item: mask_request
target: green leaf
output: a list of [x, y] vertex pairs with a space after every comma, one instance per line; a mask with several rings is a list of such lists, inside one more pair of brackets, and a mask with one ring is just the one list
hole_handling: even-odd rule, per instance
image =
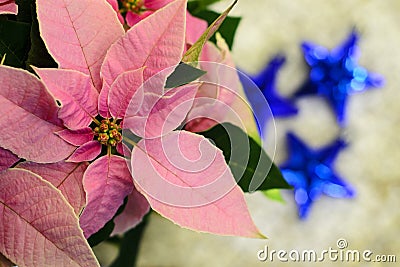
[[272, 200], [274, 200], [278, 202], [285, 203], [285, 200], [283, 198], [279, 189], [269, 189], [271, 190], [262, 191], [263, 194], [268, 198]]
[[261, 146], [238, 127], [228, 123], [222, 123], [224, 124], [219, 124], [207, 131], [199, 133], [207, 138], [211, 139], [215, 144], [219, 148], [224, 152], [225, 159], [231, 170], [239, 186], [246, 192], [252, 192], [256, 190], [283, 189], [290, 189], [291, 187], [284, 179], [278, 167], [274, 164]]
[[18, 5], [18, 9], [17, 20], [21, 22], [29, 23], [29, 25], [32, 21], [32, 13], [36, 13], [34, 12], [32, 12], [32, 7], [36, 6], [35, 5], [35, 0], [16, 0], [16, 4]]
[[182, 62], [176, 67], [174, 71], [167, 79], [166, 83], [165, 88], [173, 88], [181, 86], [189, 83], [193, 81], [194, 81], [202, 76], [207, 72], [189, 65]]
[[32, 24], [30, 33], [31, 45], [26, 62], [26, 67], [29, 71], [33, 72], [31, 65], [36, 67], [43, 68], [57, 68], [57, 64], [48, 52], [46, 47], [40, 35], [39, 28], [38, 20], [37, 20], [35, 7], [31, 5], [32, 11]]
[[210, 5], [220, 1], [222, 0], [189, 0], [188, 3], [187, 8], [188, 6], [188, 11], [192, 14], [194, 14], [201, 11], [205, 9]]
[[182, 61], [188, 63], [193, 62], [197, 62], [203, 47], [205, 44], [214, 34], [219, 28], [221, 24], [225, 19], [230, 11], [234, 7], [238, 0], [235, 0], [231, 6], [227, 9], [213, 22], [211, 24], [198, 40], [189, 48], [183, 57]]
[[8, 20], [0, 20], [0, 55], [1, 59], [6, 53], [6, 56], [4, 64], [6, 65], [21, 68], [19, 67], [24, 67], [24, 62], [27, 56], [28, 51], [30, 42], [29, 40], [30, 32], [30, 26], [28, 23], [12, 21]]
[[140, 244], [148, 219], [148, 214], [143, 219], [141, 223], [134, 228], [125, 233], [122, 239], [119, 243], [119, 254], [110, 267], [134, 267], [136, 263], [138, 251], [139, 251]]
[[[227, 43], [230, 49], [232, 49], [233, 44], [236, 31], [241, 19], [240, 17], [235, 17], [227, 16], [221, 25], [218, 31], [223, 37]], [[209, 24], [209, 25], [214, 21], [220, 16], [220, 14], [213, 11], [207, 10], [206, 10], [193, 14], [197, 17], [206, 20]], [[209, 40], [215, 43], [216, 43], [216, 39], [214, 34]]]
[[88, 242], [91, 248], [99, 244], [105, 240], [108, 239], [112, 232], [115, 226], [113, 220], [111, 220], [107, 222], [104, 227], [99, 230], [99, 231], [88, 238]]

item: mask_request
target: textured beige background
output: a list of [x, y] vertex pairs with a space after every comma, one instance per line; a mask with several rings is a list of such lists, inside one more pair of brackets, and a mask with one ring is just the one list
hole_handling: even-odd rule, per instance
[[[271, 56], [278, 52], [284, 52], [289, 58], [278, 78], [278, 88], [283, 95], [290, 95], [304, 80], [306, 71], [299, 45], [302, 40], [310, 40], [331, 48], [346, 38], [352, 27], [356, 26], [362, 34], [360, 42], [361, 54], [360, 64], [373, 72], [382, 73], [386, 79], [386, 87], [351, 96], [348, 105], [348, 126], [342, 133], [351, 145], [340, 154], [336, 164], [337, 169], [357, 190], [357, 197], [353, 200], [332, 199], [325, 196], [313, 206], [308, 221], [299, 221], [291, 192], [283, 194], [287, 204], [273, 202], [257, 193], [247, 197], [251, 212], [257, 225], [268, 236], [269, 240], [257, 240], [201, 234], [182, 229], [156, 215], [152, 215], [150, 224], [145, 233], [139, 259], [138, 266], [315, 266], [309, 263], [260, 263], [255, 253], [266, 245], [272, 250], [313, 249], [320, 250], [335, 247], [337, 238], [346, 238], [350, 249], [371, 250], [376, 254], [396, 254], [400, 262], [400, 168], [399, 164], [400, 156], [400, 107], [399, 103], [400, 95], [400, 1], [394, 0], [324, 0], [241, 0], [232, 14], [243, 16], [233, 51], [238, 66], [250, 72], [257, 72]], [[277, 132], [277, 148], [276, 161], [280, 164], [286, 157], [284, 135], [287, 130], [291, 129], [311, 145], [317, 146], [324, 145], [333, 140], [340, 131], [328, 106], [319, 98], [303, 98], [298, 104], [301, 113], [296, 117], [284, 120], [276, 120]], [[344, 266], [396, 266], [400, 263], [349, 263]], [[343, 263], [325, 261], [317, 266], [337, 266]], [[221, 11], [231, 1], [224, 1], [214, 8]]]

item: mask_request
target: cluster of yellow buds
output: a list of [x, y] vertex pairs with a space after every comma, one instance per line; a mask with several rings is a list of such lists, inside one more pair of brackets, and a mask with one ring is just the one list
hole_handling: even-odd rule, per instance
[[130, 11], [136, 13], [141, 13], [139, 12], [145, 11], [144, 4], [144, 0], [123, 0], [122, 2], [123, 10], [121, 10], [125, 12]]
[[107, 119], [103, 119], [105, 120], [102, 120], [100, 125], [94, 129], [95, 136], [97, 136], [97, 139], [101, 144], [106, 145], [115, 146], [122, 141], [121, 127], [118, 124]]

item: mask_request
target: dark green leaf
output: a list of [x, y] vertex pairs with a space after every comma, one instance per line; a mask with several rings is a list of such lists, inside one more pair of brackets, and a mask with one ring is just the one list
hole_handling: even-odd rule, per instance
[[32, 7], [36, 6], [35, 5], [35, 0], [16, 0], [16, 4], [18, 5], [18, 9], [17, 20], [23, 22], [29, 23], [29, 25], [32, 21]]
[[47, 68], [57, 68], [57, 63], [53, 59], [48, 52], [44, 43], [40, 36], [38, 20], [37, 21], [36, 12], [34, 6], [32, 6], [32, 25], [30, 35], [31, 41], [31, 45], [26, 62], [26, 67], [29, 71], [33, 72], [31, 65], [36, 67]]
[[141, 223], [134, 228], [125, 233], [123, 237], [120, 241], [120, 245], [119, 254], [110, 267], [133, 267], [136, 265], [137, 255], [139, 250], [141, 238], [142, 238], [148, 219], [148, 215], [146, 215]]
[[[241, 19], [240, 17], [234, 17], [228, 16], [221, 25], [218, 31], [224, 38], [226, 41], [230, 49], [232, 49], [234, 38], [236, 31]], [[209, 25], [216, 19], [217, 19], [220, 14], [217, 13], [213, 11], [208, 10], [204, 10], [202, 11], [194, 14], [195, 16], [205, 20], [207, 21]], [[216, 43], [215, 35], [210, 38], [212, 42]]]
[[205, 74], [206, 72], [190, 65], [184, 63], [180, 63], [175, 69], [173, 73], [168, 77], [166, 83], [165, 88], [173, 88], [184, 85], [196, 80], [197, 79]]
[[206, 9], [208, 6], [214, 3], [221, 1], [222, 0], [191, 0], [193, 1], [188, 1], [188, 9], [191, 14], [194, 14]]
[[24, 62], [27, 56], [29, 48], [30, 25], [26, 23], [7, 20], [0, 20], [0, 59], [6, 54], [6, 56], [4, 64], [6, 65], [21, 68], [19, 67], [24, 67]]
[[246, 192], [252, 192], [256, 190], [281, 189], [287, 189], [291, 188], [284, 179], [278, 167], [274, 164], [261, 146], [245, 133], [240, 128], [229, 123], [225, 123], [217, 125], [208, 131], [199, 133], [207, 138], [211, 139], [215, 144], [219, 148], [224, 152], [225, 159], [231, 170], [239, 186]]
[[110, 220], [110, 221], [106, 223], [104, 227], [99, 230], [99, 231], [88, 238], [88, 242], [91, 248], [99, 244], [105, 240], [108, 239], [113, 230], [115, 226], [113, 220]]

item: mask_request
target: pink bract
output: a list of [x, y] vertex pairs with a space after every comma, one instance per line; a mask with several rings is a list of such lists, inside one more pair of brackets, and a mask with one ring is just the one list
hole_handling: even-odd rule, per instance
[[15, 4], [15, 0], [0, 0], [0, 14], [17, 14], [18, 10], [18, 6]]
[[84, 238], [78, 223], [78, 219], [73, 210], [59, 191], [52, 185], [30, 171], [19, 169], [10, 169], [0, 174], [0, 252], [13, 262], [21, 266], [85, 266], [90, 267], [99, 265], [92, 251]]

